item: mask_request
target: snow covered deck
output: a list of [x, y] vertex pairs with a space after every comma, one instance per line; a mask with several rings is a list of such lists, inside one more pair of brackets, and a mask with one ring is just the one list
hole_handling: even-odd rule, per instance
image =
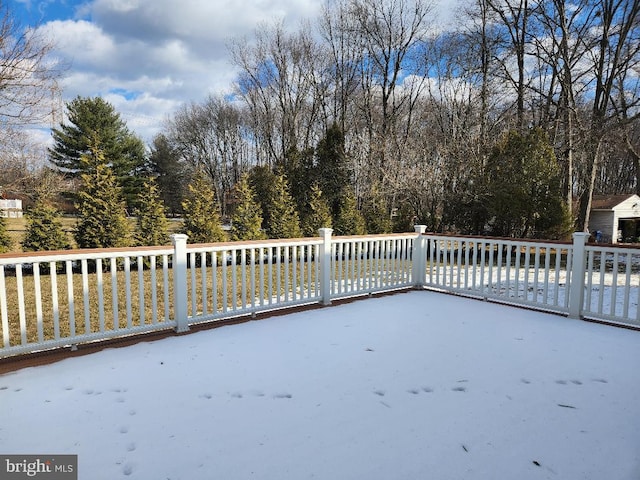
[[521, 479], [586, 479], [637, 480], [640, 476], [640, 332], [432, 292], [415, 291], [261, 320], [91, 354], [0, 376], [0, 451], [4, 454], [79, 454], [79, 479], [292, 479]]

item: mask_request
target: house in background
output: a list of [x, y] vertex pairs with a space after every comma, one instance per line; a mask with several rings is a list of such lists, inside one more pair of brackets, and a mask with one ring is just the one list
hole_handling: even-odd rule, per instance
[[0, 199], [0, 217], [9, 218], [21, 218], [23, 215], [22, 200], [16, 199]]
[[625, 195], [594, 195], [591, 210], [589, 224], [589, 231], [596, 240], [602, 243], [616, 243], [620, 242], [629, 243], [640, 241], [640, 196], [633, 194], [627, 194]]

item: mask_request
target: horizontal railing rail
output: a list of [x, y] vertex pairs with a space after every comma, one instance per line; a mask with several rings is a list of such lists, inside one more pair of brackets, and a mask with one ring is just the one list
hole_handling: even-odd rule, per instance
[[416, 232], [403, 234], [332, 237], [332, 229], [320, 229], [320, 237], [311, 238], [201, 244], [188, 244], [186, 235], [172, 235], [173, 246], [45, 252], [0, 255], [0, 358], [3, 357], [162, 330], [187, 331], [193, 325], [308, 304], [329, 304], [336, 299], [411, 288], [437, 290], [560, 313], [575, 318], [585, 318], [640, 326], [640, 249], [586, 244], [586, 234], [576, 233], [572, 243], [479, 237], [424, 234], [424, 226], [416, 226]]

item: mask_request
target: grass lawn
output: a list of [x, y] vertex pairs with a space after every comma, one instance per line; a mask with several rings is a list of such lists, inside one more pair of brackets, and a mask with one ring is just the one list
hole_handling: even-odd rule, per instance
[[[5, 219], [9, 235], [13, 243], [12, 247], [8, 253], [16, 252], [14, 253], [22, 252], [21, 243], [27, 228], [27, 216], [20, 218], [9, 218]], [[69, 216], [65, 216], [60, 218], [64, 229], [73, 248], [77, 248], [73, 236], [73, 232], [78, 221], [78, 217]], [[175, 233], [181, 228], [182, 224], [181, 220], [170, 219], [169, 224], [170, 233]], [[129, 217], [129, 221], [133, 230], [136, 226], [136, 217]]]

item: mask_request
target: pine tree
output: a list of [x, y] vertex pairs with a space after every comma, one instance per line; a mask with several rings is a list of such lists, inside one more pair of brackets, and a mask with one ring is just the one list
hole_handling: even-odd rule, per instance
[[7, 231], [5, 218], [0, 217], [0, 253], [8, 252], [12, 247], [13, 243]]
[[308, 207], [308, 213], [303, 219], [302, 223], [304, 236], [313, 237], [318, 235], [318, 230], [325, 227], [329, 229], [332, 225], [331, 213], [326, 200], [317, 184], [315, 184], [311, 187], [310, 196], [310, 201]]
[[352, 190], [349, 188], [344, 190], [338, 214], [335, 223], [335, 235], [362, 235], [366, 234], [366, 228], [365, 221], [356, 204], [355, 196]]
[[165, 208], [161, 200], [157, 182], [152, 178], [148, 178], [143, 185], [143, 191], [139, 193], [138, 199], [137, 218], [137, 228], [135, 234], [136, 244], [142, 246], [165, 245], [169, 242], [168, 233], [168, 223], [165, 212]]
[[112, 105], [99, 97], [91, 98], [77, 97], [66, 105], [68, 123], [62, 123], [52, 130], [54, 145], [49, 150], [50, 160], [61, 172], [70, 177], [78, 177], [87, 171], [83, 157], [91, 148], [91, 143], [95, 137], [99, 138], [102, 152], [101, 161], [110, 166], [123, 191], [129, 205], [133, 204], [142, 183], [140, 175], [145, 171], [145, 148], [142, 140], [129, 131], [125, 123]]
[[247, 175], [245, 173], [234, 187], [234, 196], [235, 208], [232, 216], [231, 239], [235, 241], [244, 240], [257, 240], [267, 238], [261, 228], [262, 222], [262, 210], [255, 198], [254, 192], [249, 184]]
[[275, 183], [276, 176], [268, 166], [255, 166], [249, 171], [248, 180], [250, 185], [254, 192], [256, 200], [260, 204], [262, 211], [262, 224], [263, 230], [266, 230], [270, 222], [270, 202], [273, 195], [273, 190]]
[[392, 226], [390, 216], [384, 198], [376, 184], [373, 184], [368, 190], [367, 195], [363, 202], [362, 213], [365, 220], [366, 228], [367, 232], [374, 234], [391, 233]]
[[83, 155], [82, 160], [88, 173], [81, 174], [82, 186], [78, 196], [76, 207], [79, 215], [79, 220], [74, 233], [75, 240], [79, 248], [101, 248], [120, 247], [129, 245], [130, 228], [127, 220], [125, 203], [123, 199], [122, 190], [111, 168], [105, 164], [103, 153], [98, 142], [95, 138], [91, 141], [89, 154]]
[[334, 123], [331, 127], [328, 128], [325, 135], [318, 143], [316, 149], [316, 159], [315, 178], [329, 206], [333, 217], [337, 217], [341, 202], [343, 190], [350, 185], [350, 175], [347, 166], [347, 159], [345, 151], [345, 142], [344, 133], [338, 125]]
[[148, 161], [148, 170], [155, 176], [161, 198], [169, 214], [174, 215], [182, 213], [182, 201], [184, 192], [186, 189], [186, 167], [183, 161], [181, 162], [179, 153], [169, 140], [165, 135], [160, 134], [153, 138]]
[[27, 221], [27, 228], [21, 244], [24, 251], [42, 251], [70, 249], [70, 243], [66, 233], [60, 220], [61, 214], [57, 209], [42, 199], [38, 199], [33, 207], [26, 213]]
[[282, 174], [275, 176], [275, 181], [269, 205], [269, 222], [267, 226], [267, 232], [270, 238], [296, 238], [301, 236], [299, 216], [295, 206], [295, 202], [291, 196], [289, 186], [286, 177]]
[[226, 233], [222, 230], [218, 203], [215, 197], [215, 192], [203, 173], [199, 172], [194, 177], [191, 184], [188, 185], [189, 194], [182, 203], [184, 214], [184, 225], [183, 232], [189, 237], [188, 241], [191, 243], [212, 243], [226, 241]]

